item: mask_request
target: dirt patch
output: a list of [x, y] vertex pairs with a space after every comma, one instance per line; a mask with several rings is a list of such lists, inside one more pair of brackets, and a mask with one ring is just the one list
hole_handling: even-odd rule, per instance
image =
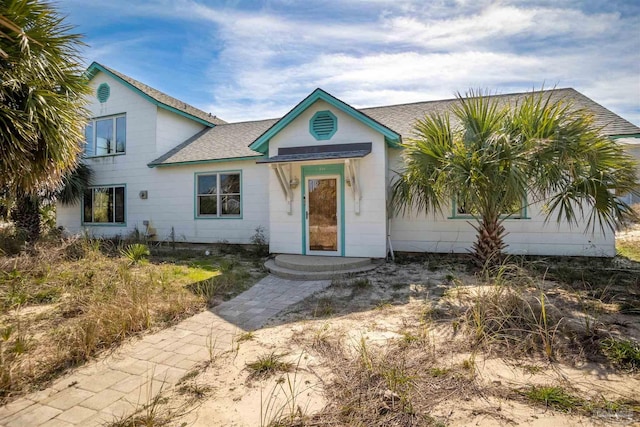
[[[331, 287], [289, 309], [197, 373], [190, 380], [198, 387], [209, 387], [209, 394], [198, 399], [172, 391], [168, 400], [189, 408], [183, 416], [173, 421], [188, 425], [271, 426], [365, 425], [369, 426], [564, 425], [627, 425], [640, 422], [639, 375], [634, 365], [618, 363], [603, 348], [603, 342], [630, 343], [615, 348], [620, 351], [633, 347], [640, 337], [638, 314], [633, 310], [639, 288], [633, 277], [638, 277], [640, 264], [628, 269], [609, 265], [595, 265], [589, 260], [569, 260], [574, 267], [568, 274], [559, 260], [522, 260], [498, 272], [470, 272], [464, 262], [446, 257], [416, 257], [385, 265], [370, 274], [333, 282]], [[290, 372], [278, 372], [267, 378], [254, 377], [246, 365], [274, 352], [293, 366]]]

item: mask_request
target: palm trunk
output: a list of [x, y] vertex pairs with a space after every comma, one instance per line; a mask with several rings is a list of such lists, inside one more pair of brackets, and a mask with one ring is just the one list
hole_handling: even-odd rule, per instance
[[26, 233], [27, 241], [31, 242], [36, 241], [40, 236], [41, 230], [40, 221], [41, 223], [40, 210], [40, 200], [38, 196], [22, 193], [17, 196], [14, 206], [11, 211], [11, 218], [16, 228]]
[[492, 265], [498, 264], [502, 261], [503, 255], [503, 251], [506, 246], [503, 239], [506, 234], [505, 229], [502, 225], [499, 216], [493, 216], [489, 217], [483, 217], [477, 226], [473, 226], [477, 232], [477, 237], [476, 242], [472, 245], [475, 259], [479, 266]]

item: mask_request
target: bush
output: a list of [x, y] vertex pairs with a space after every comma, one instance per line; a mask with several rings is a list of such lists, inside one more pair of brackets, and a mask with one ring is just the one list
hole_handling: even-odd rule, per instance
[[20, 253], [24, 248], [28, 234], [23, 230], [18, 229], [12, 226], [0, 228], [0, 255], [4, 255], [11, 256]]
[[250, 238], [251, 244], [255, 245], [254, 252], [256, 255], [261, 257], [269, 255], [269, 243], [267, 238], [265, 234], [265, 230], [262, 226], [258, 226], [255, 230], [254, 235]]
[[121, 254], [126, 258], [133, 264], [135, 264], [149, 256], [150, 252], [148, 246], [144, 244], [138, 243], [126, 246], [125, 248], [121, 250]]

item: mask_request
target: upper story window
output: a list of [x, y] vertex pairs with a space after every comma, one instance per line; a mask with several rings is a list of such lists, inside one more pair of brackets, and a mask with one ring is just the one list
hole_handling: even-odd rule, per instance
[[86, 142], [85, 149], [85, 156], [88, 157], [124, 154], [126, 149], [126, 114], [96, 118], [89, 121], [85, 129], [85, 138]]

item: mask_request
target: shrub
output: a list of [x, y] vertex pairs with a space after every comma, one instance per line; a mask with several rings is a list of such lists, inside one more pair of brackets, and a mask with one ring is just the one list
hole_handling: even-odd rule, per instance
[[149, 256], [150, 252], [148, 246], [144, 244], [137, 243], [135, 244], [129, 245], [121, 250], [121, 255], [128, 259], [132, 264], [135, 264]]
[[269, 255], [269, 244], [268, 240], [266, 236], [264, 227], [259, 226], [255, 229], [255, 233], [251, 236], [250, 240], [254, 247], [254, 253], [258, 256], [265, 256]]

